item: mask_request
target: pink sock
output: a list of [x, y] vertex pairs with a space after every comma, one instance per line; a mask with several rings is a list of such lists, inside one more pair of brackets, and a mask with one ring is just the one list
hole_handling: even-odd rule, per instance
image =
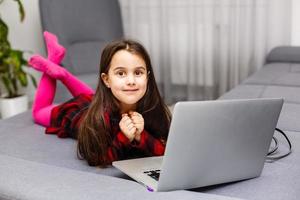
[[58, 43], [57, 37], [53, 34], [49, 32], [45, 31], [44, 34], [44, 36], [47, 48], [48, 55], [48, 59], [53, 62], [59, 65], [64, 57], [65, 53], [65, 48]]
[[29, 63], [34, 69], [43, 72], [47, 74], [52, 78], [61, 80], [67, 76], [68, 74], [66, 69], [46, 59], [39, 55], [34, 55], [30, 58]]

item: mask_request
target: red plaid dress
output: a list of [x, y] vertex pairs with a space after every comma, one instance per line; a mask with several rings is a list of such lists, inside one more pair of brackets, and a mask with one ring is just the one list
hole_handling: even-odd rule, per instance
[[[152, 136], [145, 128], [141, 134], [141, 139], [139, 143], [135, 142], [130, 142], [128, 138], [122, 133], [119, 127], [120, 116], [113, 115], [112, 113], [105, 113], [105, 122], [111, 127], [112, 133], [112, 145], [108, 149], [106, 159], [110, 161], [133, 158], [149, 156], [159, 156], [164, 154], [165, 146], [165, 142]], [[71, 137], [76, 139], [80, 122], [81, 117], [88, 108], [93, 97], [93, 95], [82, 94], [64, 103], [53, 108], [51, 112], [51, 119], [50, 126], [46, 128], [46, 134], [55, 134], [61, 138]]]

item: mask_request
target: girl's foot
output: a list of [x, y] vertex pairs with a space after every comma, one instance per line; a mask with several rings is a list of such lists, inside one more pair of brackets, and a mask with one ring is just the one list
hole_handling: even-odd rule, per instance
[[68, 74], [67, 70], [64, 68], [46, 59], [39, 55], [33, 55], [29, 60], [29, 64], [35, 69], [39, 71], [43, 72], [47, 74], [52, 78], [61, 80], [65, 78]]
[[57, 37], [53, 34], [49, 32], [45, 31], [44, 34], [44, 38], [46, 43], [48, 55], [48, 59], [53, 62], [59, 65], [64, 57], [65, 53], [65, 48], [58, 43], [58, 41]]

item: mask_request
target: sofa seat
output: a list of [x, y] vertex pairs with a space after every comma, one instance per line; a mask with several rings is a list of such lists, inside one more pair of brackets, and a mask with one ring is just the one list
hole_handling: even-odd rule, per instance
[[242, 83], [249, 84], [269, 85], [288, 86], [300, 86], [300, 81], [299, 77], [300, 71], [300, 63], [268, 63], [260, 70], [254, 74], [249, 78]]

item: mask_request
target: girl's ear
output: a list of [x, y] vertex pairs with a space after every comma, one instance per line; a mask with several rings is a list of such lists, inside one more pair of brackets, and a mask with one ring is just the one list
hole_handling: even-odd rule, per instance
[[101, 78], [104, 83], [106, 86], [106, 87], [110, 88], [109, 82], [108, 79], [108, 75], [105, 73], [101, 73]]

